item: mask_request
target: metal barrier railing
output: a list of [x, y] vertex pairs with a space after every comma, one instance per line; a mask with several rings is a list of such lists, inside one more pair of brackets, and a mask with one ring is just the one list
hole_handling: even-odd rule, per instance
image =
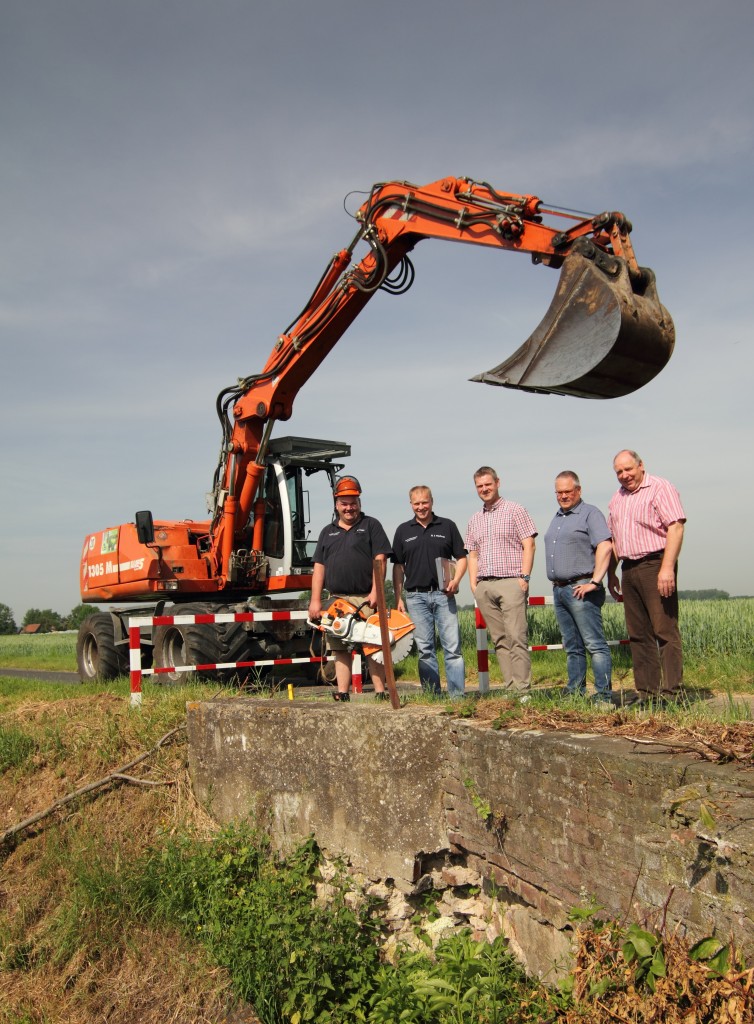
[[[486, 623], [482, 614], [475, 602], [474, 606], [477, 649], [477, 664], [480, 694], [489, 692], [489, 643]], [[529, 606], [553, 605], [553, 597], [528, 597]], [[555, 644], [553, 645], [537, 645], [529, 646], [529, 651], [543, 651], [564, 650], [564, 644]], [[627, 645], [631, 642], [627, 639], [607, 641], [609, 646]]]
[[[298, 664], [322, 663], [328, 659], [314, 656], [295, 658], [272, 659], [143, 668], [141, 653], [141, 629], [145, 627], [257, 621], [289, 621], [309, 618], [306, 609], [262, 612], [182, 614], [154, 616], [137, 616], [129, 618], [129, 663], [131, 690], [130, 706], [141, 705], [143, 677], [169, 673], [224, 670]], [[477, 665], [480, 693], [489, 692], [489, 645], [486, 622], [475, 603], [475, 619], [477, 650]], [[363, 689], [363, 672], [360, 654], [354, 652], [352, 683], [354, 692], [361, 693]], [[553, 605], [553, 597], [528, 597], [529, 606]], [[563, 650], [563, 644], [529, 646], [530, 651]], [[629, 640], [607, 641], [612, 646], [628, 644]]]

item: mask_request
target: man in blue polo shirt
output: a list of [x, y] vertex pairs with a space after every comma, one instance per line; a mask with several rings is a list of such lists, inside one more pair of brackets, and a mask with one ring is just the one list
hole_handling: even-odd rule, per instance
[[581, 497], [581, 487], [577, 473], [563, 470], [555, 479], [555, 493], [559, 508], [545, 535], [545, 553], [547, 577], [553, 583], [554, 607], [567, 655], [568, 682], [563, 696], [582, 695], [586, 693], [586, 651], [591, 655], [596, 691], [595, 702], [610, 701], [611, 687], [611, 655], [604, 633], [601, 610], [605, 599], [603, 579], [608, 569], [612, 551], [611, 535], [603, 515], [597, 507], [585, 503]]
[[[422, 689], [437, 696], [441, 693], [440, 679], [435, 640], [436, 629], [443, 650], [448, 693], [451, 700], [463, 697], [465, 690], [465, 666], [461, 650], [461, 642], [455, 596], [467, 566], [466, 550], [455, 523], [434, 514], [432, 493], [428, 486], [418, 485], [410, 489], [409, 496], [414, 518], [400, 525], [396, 531], [393, 543], [393, 583], [397, 610], [407, 614], [415, 624], [415, 637], [419, 653], [419, 673]], [[454, 577], [446, 584], [438, 578], [437, 558], [456, 560]]]

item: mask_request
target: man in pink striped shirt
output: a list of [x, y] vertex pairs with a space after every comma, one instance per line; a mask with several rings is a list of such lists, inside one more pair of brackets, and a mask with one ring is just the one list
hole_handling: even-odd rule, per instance
[[[610, 593], [618, 600], [622, 595], [633, 661], [635, 685], [641, 700], [658, 703], [678, 697], [683, 681], [683, 664], [681, 638], [678, 624], [677, 561], [682, 545], [686, 517], [677, 489], [665, 479], [649, 475], [636, 451], [623, 450], [614, 457], [614, 468], [620, 487], [609, 503], [608, 525], [613, 539], [614, 557], [608, 573]], [[620, 583], [616, 574], [617, 562], [622, 562]]]

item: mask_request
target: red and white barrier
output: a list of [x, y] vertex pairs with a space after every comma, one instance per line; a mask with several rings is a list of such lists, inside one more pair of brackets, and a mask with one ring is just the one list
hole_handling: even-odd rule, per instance
[[[486, 622], [475, 601], [475, 616], [477, 651], [477, 661], [479, 685], [479, 693], [489, 693], [489, 645]], [[557, 644], [553, 645], [535, 645], [528, 648], [530, 652], [564, 650], [564, 644]], [[529, 606], [553, 605], [553, 597], [528, 597]], [[631, 642], [627, 639], [607, 641], [609, 646], [627, 645]]]
[[[141, 705], [142, 695], [142, 680], [144, 676], [181, 672], [210, 671], [225, 669], [260, 667], [308, 663], [321, 663], [323, 659], [318, 657], [308, 657], [243, 661], [228, 663], [214, 663], [191, 665], [142, 668], [141, 659], [141, 629], [145, 627], [255, 621], [289, 621], [308, 618], [308, 612], [304, 610], [296, 611], [285, 610], [264, 612], [183, 614], [133, 617], [129, 618], [129, 662], [131, 689], [131, 706]], [[359, 692], [361, 692], [361, 676], [359, 667]]]
[[[328, 659], [313, 656], [307, 657], [243, 661], [228, 663], [212, 663], [192, 665], [143, 668], [141, 662], [141, 629], [145, 627], [254, 621], [289, 621], [308, 618], [307, 610], [295, 611], [284, 610], [267, 612], [179, 614], [167, 616], [145, 616], [129, 618], [129, 662], [131, 689], [130, 706], [140, 706], [142, 698], [142, 680], [144, 676], [174, 673], [282, 665], [321, 663]], [[361, 654], [353, 652], [352, 687], [355, 693], [363, 693], [363, 675]]]
[[475, 602], [475, 618], [477, 653], [478, 679], [479, 693], [485, 693], [489, 692], [489, 644], [486, 623], [479, 609]]

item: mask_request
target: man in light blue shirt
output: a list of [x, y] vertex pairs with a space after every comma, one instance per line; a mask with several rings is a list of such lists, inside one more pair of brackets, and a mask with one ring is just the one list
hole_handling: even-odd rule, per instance
[[553, 585], [554, 607], [567, 656], [568, 683], [564, 691], [565, 696], [586, 694], [587, 650], [591, 657], [596, 689], [595, 701], [611, 701], [611, 655], [604, 633], [601, 610], [605, 599], [603, 579], [608, 569], [612, 552], [611, 535], [602, 512], [595, 506], [583, 503], [579, 478], [574, 471], [562, 471], [555, 480], [555, 493], [559, 508], [547, 531], [544, 544], [547, 576]]

